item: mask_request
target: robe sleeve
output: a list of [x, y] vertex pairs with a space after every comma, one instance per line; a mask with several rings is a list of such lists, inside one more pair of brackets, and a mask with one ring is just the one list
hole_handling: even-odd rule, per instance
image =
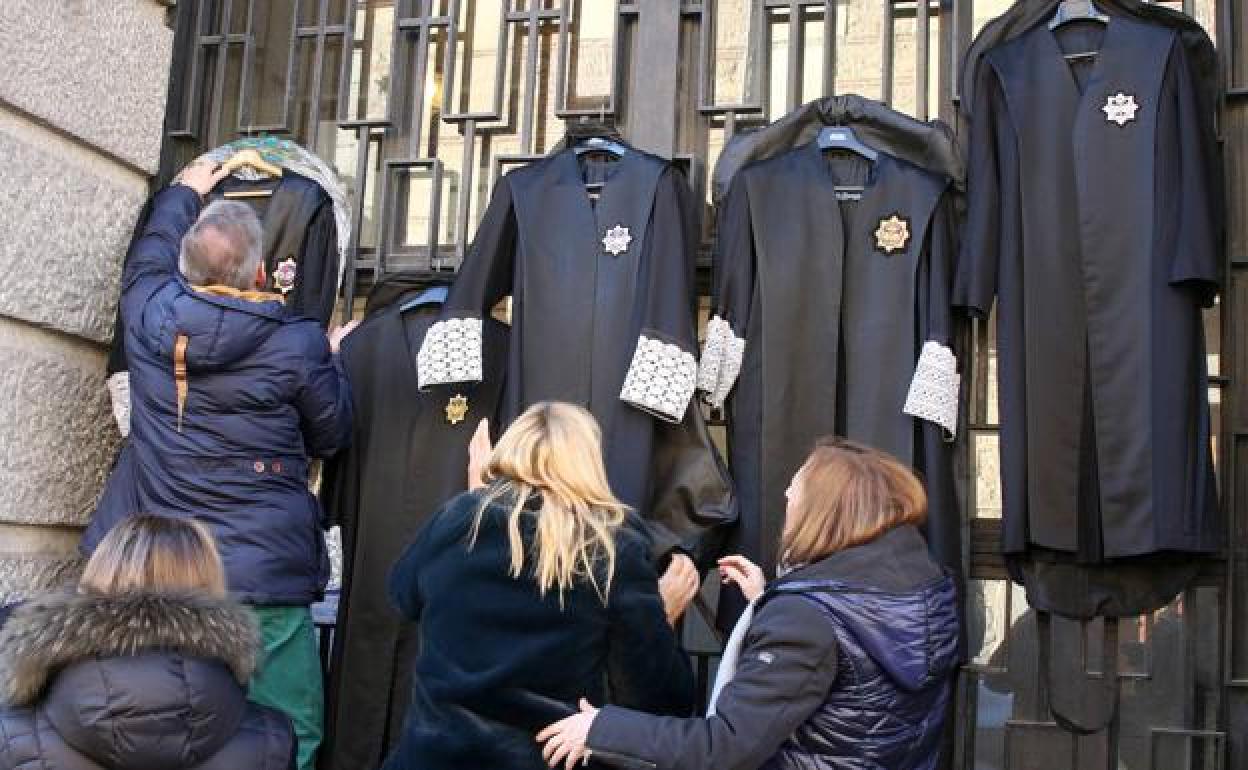
[[921, 324], [925, 337], [903, 410], [905, 414], [934, 423], [943, 429], [946, 440], [952, 441], [956, 433], [961, 382], [956, 358], [951, 348], [953, 334], [950, 297], [952, 259], [957, 250], [956, 219], [950, 196], [947, 192], [937, 206], [928, 229], [925, 268], [920, 271], [920, 280], [927, 285], [919, 286], [920, 311], [924, 316]]
[[694, 393], [697, 378], [696, 341], [691, 299], [693, 295], [692, 276], [690, 269], [692, 240], [690, 229], [694, 220], [687, 183], [677, 169], [669, 167], [659, 179], [646, 238], [649, 252], [641, 330], [620, 395], [621, 400], [667, 422], [677, 423], [682, 420]]
[[953, 304], [982, 319], [988, 318], [997, 290], [998, 267], [1002, 245], [1002, 185], [998, 146], [997, 113], [1003, 106], [1003, 95], [993, 67], [986, 61], [979, 66], [975, 98], [975, 106], [970, 133], [970, 154], [967, 181], [969, 200], [967, 219], [953, 287]]
[[1177, 228], [1170, 280], [1173, 285], [1188, 285], [1195, 289], [1204, 305], [1210, 307], [1222, 283], [1222, 275], [1214, 185], [1215, 181], [1208, 178], [1206, 132], [1202, 127], [1199, 100], [1193, 90], [1194, 86], [1184, 47], [1176, 36], [1163, 84], [1161, 104], [1167, 106], [1175, 115], [1179, 156]]
[[298, 259], [299, 277], [294, 305], [301, 314], [317, 319], [324, 325], [328, 325], [332, 317], [338, 293], [338, 287], [340, 258], [338, 251], [337, 231], [332, 202], [326, 199], [311, 221], [303, 241]]
[[423, 390], [433, 386], [483, 381], [482, 332], [483, 321], [495, 305], [511, 292], [515, 261], [516, 221], [509, 182], [505, 176], [497, 186], [477, 231], [476, 236], [450, 290], [439, 320], [428, 329], [418, 354], [418, 387]]
[[713, 314], [707, 325], [706, 334], [698, 375], [698, 387], [712, 406], [721, 408], [735, 384], [742, 365], [750, 307], [753, 297], [756, 268], [748, 196], [743, 178], [739, 175], [730, 188], [719, 213], [714, 263], [715, 278]]

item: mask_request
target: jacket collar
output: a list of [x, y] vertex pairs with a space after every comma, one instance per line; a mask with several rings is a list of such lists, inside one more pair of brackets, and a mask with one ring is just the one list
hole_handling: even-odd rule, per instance
[[131, 656], [155, 649], [179, 652], [189, 657], [218, 660], [228, 665], [240, 684], [246, 684], [256, 666], [259, 637], [253, 617], [246, 609], [229, 601], [166, 595], [138, 594], [109, 597], [73, 594], [48, 597], [20, 605], [0, 631], [0, 703], [26, 707], [37, 701], [50, 677], [59, 669], [87, 659]]
[[269, 302], [284, 303], [284, 298], [279, 294], [254, 290], [243, 291], [227, 286], [215, 284], [211, 285], [192, 285], [193, 289], [198, 293], [212, 296], [225, 297], [256, 303]]
[[776, 580], [772, 587], [779, 588], [794, 584], [816, 582], [836, 582], [888, 590], [911, 590], [943, 576], [941, 570], [929, 557], [925, 540], [916, 528], [908, 525], [890, 530], [873, 541], [835, 553], [816, 562], [798, 567]]

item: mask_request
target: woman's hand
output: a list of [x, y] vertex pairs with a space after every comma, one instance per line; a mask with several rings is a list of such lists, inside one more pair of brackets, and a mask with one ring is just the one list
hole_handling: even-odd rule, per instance
[[467, 482], [469, 490], [475, 490], [485, 486], [485, 474], [493, 449], [490, 437], [488, 419], [482, 419], [479, 424], [470, 442], [469, 447], [468, 477]]
[[679, 621], [690, 603], [697, 594], [700, 587], [700, 579], [696, 566], [686, 554], [676, 554], [672, 558], [668, 568], [659, 580], [659, 589], [668, 622], [674, 627]]
[[536, 737], [538, 744], [544, 744], [543, 756], [550, 768], [557, 768], [562, 761], [567, 770], [572, 770], [578, 762], [587, 764], [592, 753], [586, 745], [589, 733], [599, 710], [582, 697], [579, 704], [581, 712], [544, 728]]
[[327, 335], [330, 347], [332, 353], [339, 353], [344, 339], [361, 324], [361, 320], [353, 320], [342, 326], [337, 326], [330, 330]]
[[718, 560], [721, 579], [724, 584], [735, 583], [747, 600], [752, 601], [762, 594], [766, 586], [766, 580], [761, 568], [742, 555], [731, 555]]

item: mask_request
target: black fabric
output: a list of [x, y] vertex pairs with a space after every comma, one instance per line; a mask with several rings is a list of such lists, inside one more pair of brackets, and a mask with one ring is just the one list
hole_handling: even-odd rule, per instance
[[[935, 557], [955, 572], [961, 572], [960, 513], [956, 505], [951, 448], [940, 426], [902, 413], [921, 347], [928, 340], [950, 347], [953, 335], [949, 293], [957, 241], [949, 180], [882, 152], [874, 165], [860, 158], [827, 158], [814, 142], [744, 168], [720, 210], [714, 311], [746, 345], [738, 384], [727, 402], [731, 459], [742, 513], [734, 547], [764, 566], [769, 575], [775, 566], [785, 507], [785, 490], [819, 436], [842, 435], [891, 453], [923, 475], [929, 495], [929, 536]], [[889, 255], [879, 248], [875, 234], [882, 221], [896, 214], [907, 223], [910, 236], [905, 248]], [[738, 591], [727, 590], [720, 619], [730, 624], [743, 604]], [[837, 185], [866, 183], [860, 201], [838, 200]]]
[[[131, 433], [113, 469], [80, 547], [88, 555], [117, 520], [139, 511], [193, 517], [210, 527], [217, 539], [233, 596], [251, 604], [306, 605], [320, 597], [329, 575], [329, 558], [324, 542], [319, 504], [308, 489], [308, 458], [330, 456], [349, 442], [352, 420], [349, 387], [337, 356], [331, 355], [325, 333], [315, 321], [294, 317], [282, 303], [208, 294], [190, 287], [177, 270], [179, 241], [202, 209], [197, 193], [179, 184], [160, 193], [142, 236], [129, 255], [123, 280], [122, 311], [132, 398]], [[186, 335], [188, 396], [180, 419], [174, 382], [174, 348], [177, 335]]]
[[[731, 483], [707, 435], [698, 409], [688, 407], [674, 424], [621, 400], [621, 389], [641, 335], [661, 340], [696, 356], [693, 289], [696, 224], [689, 188], [680, 172], [663, 159], [633, 149], [614, 163], [600, 163], [566, 149], [507, 174], [498, 184], [445, 305], [444, 319], [483, 318], [507, 295], [512, 296], [512, 328], [502, 418], [507, 424], [531, 404], [545, 400], [567, 401], [589, 408], [602, 428], [607, 468], [613, 492], [647, 521], [657, 555], [681, 547], [706, 566], [717, 556], [720, 533], [737, 518]], [[603, 235], [617, 225], [627, 228], [632, 240], [623, 252], [614, 255], [604, 251]], [[603, 184], [597, 203], [587, 195], [586, 181]], [[658, 464], [679, 460], [679, 468]]]
[[[606, 606], [584, 579], [560, 597], [557, 590], [541, 596], [529, 560], [524, 575], [512, 578], [506, 520], [511, 501], [499, 501], [487, 508], [475, 546], [469, 546], [470, 529], [484, 493], [477, 491], [456, 497], [429, 519], [395, 568], [390, 581], [391, 597], [406, 617], [420, 623], [422, 643], [416, 666], [413, 698], [402, 740], [385, 765], [386, 769], [459, 770], [470, 767], [497, 770], [538, 770], [545, 767], [533, 736], [544, 726], [574, 713], [581, 696], [602, 704], [609, 688], [614, 701], [651, 712], [688, 715], [693, 705], [693, 678], [689, 661], [666, 619], [645, 544], [628, 528], [617, 536], [617, 564]], [[534, 522], [531, 516], [521, 520], [526, 553], [532, 553]]]
[[436, 318], [441, 304], [421, 305], [405, 312], [402, 305], [439, 283], [397, 275], [377, 285], [370, 296], [366, 320], [343, 342], [342, 359], [352, 388], [354, 425], [351, 447], [326, 464], [321, 496], [330, 525], [341, 525], [344, 558], [343, 579], [328, 690], [326, 741], [319, 754], [322, 768], [376, 768], [399, 738], [411, 690], [411, 668], [416, 657], [418, 636], [415, 624], [404, 620], [386, 598], [386, 575], [423, 523], [447, 500], [466, 489], [467, 447], [480, 419], [489, 418], [494, 426], [506, 363], [506, 326], [487, 319], [484, 335], [485, 380], [450, 392], [468, 398], [468, 412], [461, 422], [450, 424], [446, 412], [448, 393], [417, 390], [416, 354], [427, 329]]
[[894, 110], [883, 103], [852, 94], [820, 98], [804, 104], [777, 120], [759, 129], [737, 132], [727, 143], [715, 165], [712, 183], [714, 201], [718, 204], [726, 197], [738, 172], [753, 162], [765, 160], [808, 143], [827, 125], [851, 125], [861, 141], [875, 149], [901, 159], [935, 174], [949, 177], [959, 191], [963, 189], [965, 169], [953, 131], [943, 121], [922, 122]]
[[5, 689], [26, 693], [28, 683], [39, 686], [33, 699], [0, 708], [0, 769], [103, 770], [110, 767], [131, 770], [286, 770], [295, 747], [290, 721], [281, 713], [249, 703], [238, 675], [249, 676], [258, 643], [250, 613], [238, 607], [202, 600], [133, 596], [116, 599], [71, 596], [36, 600], [18, 609], [3, 631], [0, 666], [6, 673]]
[[804, 770], [879, 767], [901, 770], [935, 767], [938, 741], [957, 663], [957, 624], [952, 580], [932, 561], [918, 532], [907, 526], [793, 572], [770, 586], [760, 601], [744, 643], [735, 676], [721, 691], [714, 716], [703, 719], [662, 718], [615, 706], [604, 707], [595, 720], [587, 743], [599, 759], [623, 767], [647, 766], [667, 770], [753, 770], [757, 768]]
[[[969, 216], [955, 284], [955, 302], [984, 318], [997, 300], [1003, 499], [1003, 547], [1016, 577], [1028, 584], [1032, 606], [1073, 617], [1118, 612], [1137, 614], [1166, 604], [1157, 587], [1181, 588], [1187, 566], [1168, 572], [1155, 556], [1217, 553], [1223, 533], [1213, 480], [1202, 308], [1219, 289], [1222, 269], [1218, 204], [1207, 172], [1205, 138], [1186, 50], [1173, 29], [1116, 14], [1108, 26], [1070, 25], [1051, 32], [1043, 23], [986, 53], [979, 71], [971, 139]], [[1089, 591], [1064, 591], [1057, 582], [1033, 591], [1036, 562], [1083, 572], [1064, 583], [1098, 580], [1097, 572], [1142, 558], [1158, 569], [1142, 582], [1114, 585], [1108, 580]], [[1123, 126], [1108, 120], [1102, 106], [1119, 93], [1133, 97], [1139, 109]], [[1094, 62], [1068, 66], [1062, 53], [1100, 49]]]
[[[225, 192], [271, 192], [271, 195], [236, 199], [251, 206], [260, 218], [264, 232], [263, 252], [268, 280], [266, 290], [282, 293], [292, 314], [314, 318], [326, 327], [331, 320], [338, 290], [340, 259], [332, 200], [316, 182], [291, 171], [286, 171], [276, 183], [271, 180], [247, 181], [229, 177], [219, 183], [207, 196], [208, 201], [225, 199]], [[126, 343], [119, 306], [107, 362], [108, 375], [126, 370]], [[127, 254], [133, 249], [147, 225], [155, 198], [155, 193], [140, 210]], [[296, 265], [293, 287], [283, 293], [278, 276], [279, 264], [292, 259]]]

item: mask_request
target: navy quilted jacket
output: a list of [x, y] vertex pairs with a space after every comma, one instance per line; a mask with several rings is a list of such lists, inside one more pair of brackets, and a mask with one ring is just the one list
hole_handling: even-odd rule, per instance
[[[191, 188], [176, 185], [158, 193], [144, 231], [127, 256], [121, 305], [131, 389], [131, 436], [123, 448], [82, 542], [87, 554], [119, 519], [138, 511], [193, 517], [210, 526], [218, 540], [232, 596], [242, 602], [265, 605], [306, 605], [318, 599], [330, 574], [318, 502], [308, 489], [308, 458], [331, 455], [350, 441], [351, 405], [346, 377], [317, 321], [289, 315], [279, 296], [226, 296], [194, 289], [181, 276], [176, 263], [181, 240], [200, 212], [201, 200]], [[174, 372], [179, 339], [185, 340], [185, 388], [180, 392]]]
[[849, 549], [791, 573], [771, 586], [761, 599], [745, 639], [735, 676], [720, 694], [715, 717], [687, 720], [656, 717], [617, 707], [606, 707], [595, 720], [588, 743], [597, 759], [621, 767], [672, 770], [924, 770], [937, 767], [940, 740], [958, 658], [959, 626], [954, 582], [931, 560], [921, 535], [912, 527], [895, 529], [869, 544]]

